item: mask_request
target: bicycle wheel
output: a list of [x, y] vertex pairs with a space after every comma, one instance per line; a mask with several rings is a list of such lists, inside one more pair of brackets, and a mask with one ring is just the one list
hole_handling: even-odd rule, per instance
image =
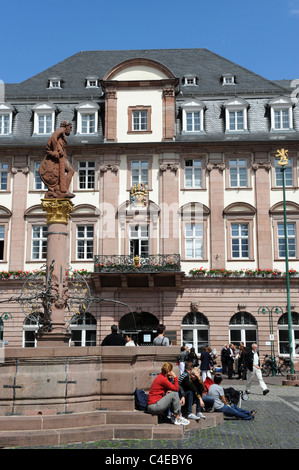
[[286, 364], [283, 364], [279, 367], [278, 372], [283, 376], [284, 376], [290, 373], [291, 371], [291, 370], [290, 366]]
[[272, 369], [270, 365], [266, 364], [265, 363], [262, 367], [262, 376], [268, 377], [270, 375], [271, 369]]

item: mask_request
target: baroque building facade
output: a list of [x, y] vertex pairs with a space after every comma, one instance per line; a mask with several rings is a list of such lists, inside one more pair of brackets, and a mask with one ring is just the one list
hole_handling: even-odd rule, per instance
[[[0, 229], [1, 313], [10, 312], [11, 320], [1, 320], [1, 337], [11, 345], [27, 347], [36, 346], [35, 333], [39, 327], [36, 317], [24, 314], [18, 302], [4, 301], [22, 292], [26, 273], [37, 272], [45, 262], [47, 249], [47, 223], [41, 204], [45, 190], [38, 171], [48, 138], [64, 119], [72, 123], [72, 132], [68, 139], [68, 156], [75, 171], [72, 183], [74, 208], [69, 226], [69, 268], [85, 275], [93, 297], [103, 300], [91, 303], [88, 312], [76, 319], [67, 317], [72, 333], [71, 345], [84, 346], [99, 345], [114, 322], [123, 333], [131, 332], [138, 344], [151, 344], [158, 323], [164, 323], [173, 344], [194, 346], [197, 351], [208, 344], [220, 351], [222, 344], [257, 341], [262, 352], [269, 352], [273, 340], [276, 354], [288, 354], [287, 298], [286, 293], [282, 173], [279, 165], [278, 149], [288, 149], [288, 164], [285, 171], [287, 224], [292, 316], [292, 330], [295, 359], [299, 354], [299, 300], [297, 271], [299, 273], [299, 148], [299, 111], [291, 80], [270, 81], [205, 49], [178, 49], [172, 50], [96, 51], [79, 53], [19, 84], [6, 84], [0, 108]], [[269, 317], [261, 313], [261, 305], [273, 310], [274, 334], [269, 337]]]

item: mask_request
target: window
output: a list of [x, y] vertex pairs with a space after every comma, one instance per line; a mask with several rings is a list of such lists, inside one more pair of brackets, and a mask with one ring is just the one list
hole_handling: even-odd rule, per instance
[[5, 227], [4, 225], [0, 225], [0, 261], [3, 261], [4, 259], [4, 251], [5, 233]]
[[54, 132], [55, 112], [55, 106], [50, 103], [40, 103], [33, 107], [34, 115], [34, 126], [33, 133], [36, 135], [49, 135]]
[[[294, 184], [293, 171], [293, 160], [292, 158], [288, 158], [288, 163], [285, 167], [284, 171], [285, 179], [285, 186], [293, 186]], [[278, 163], [280, 160], [280, 158], [275, 158], [275, 185], [278, 186], [282, 187], [283, 185], [283, 178], [282, 174], [281, 167]]]
[[149, 229], [148, 225], [130, 225], [130, 256], [134, 257], [137, 256], [141, 258], [148, 258], [149, 254]]
[[1, 163], [0, 166], [0, 190], [2, 191], [6, 191], [8, 188], [8, 163]]
[[231, 223], [231, 246], [232, 258], [249, 258], [249, 224], [241, 223]]
[[47, 188], [47, 187], [40, 178], [39, 171], [40, 162], [34, 162], [34, 190], [46, 190]]
[[269, 106], [270, 106], [271, 126], [271, 131], [278, 131], [293, 130], [293, 105], [291, 100], [287, 97], [281, 96], [283, 97], [276, 98], [270, 101]]
[[208, 320], [205, 315], [199, 312], [189, 312], [183, 319], [181, 326], [181, 343], [188, 346], [189, 348], [194, 347], [197, 354], [201, 352], [202, 348], [209, 345], [209, 324]]
[[[289, 355], [289, 341], [288, 318], [288, 314], [286, 313], [279, 318], [278, 323], [278, 342], [279, 354], [285, 354]], [[299, 314], [296, 312], [291, 312], [291, 320], [292, 328], [291, 332], [294, 355], [298, 357], [299, 355]]]
[[197, 84], [197, 77], [193, 75], [186, 75], [183, 79], [183, 85], [188, 86], [193, 86]]
[[61, 88], [61, 79], [59, 78], [50, 78], [48, 84], [48, 88]]
[[38, 332], [40, 325], [39, 319], [34, 315], [28, 315], [23, 324], [23, 346], [24, 348], [31, 347], [35, 347], [37, 346], [36, 333]]
[[10, 106], [4, 103], [3, 103], [1, 104], [0, 105], [0, 135], [4, 136], [8, 135], [12, 133], [12, 120], [13, 110], [12, 106]]
[[186, 259], [203, 259], [203, 253], [204, 249], [203, 240], [203, 223], [193, 223], [189, 224], [185, 223], [185, 253]]
[[252, 344], [257, 342], [257, 324], [256, 320], [250, 313], [246, 312], [239, 312], [231, 317], [229, 324], [229, 328], [230, 338], [229, 342], [239, 346], [242, 341], [246, 347], [250, 347]]
[[82, 161], [78, 163], [78, 165], [79, 189], [94, 189], [95, 187], [95, 162], [89, 162], [91, 161], [82, 162]]
[[148, 185], [149, 167], [148, 161], [144, 160], [132, 160], [131, 165], [131, 186], [133, 186], [144, 183], [142, 184]]
[[222, 84], [225, 85], [234, 85], [235, 83], [235, 77], [232, 75], [224, 75], [222, 78]]
[[184, 179], [184, 184], [185, 188], [202, 188], [202, 164], [201, 160], [185, 160]]
[[235, 98], [228, 101], [224, 104], [225, 110], [226, 132], [242, 132], [247, 131], [247, 113], [248, 103], [244, 100], [239, 98]]
[[[287, 223], [287, 231], [288, 253], [288, 257], [292, 258], [296, 258], [296, 224], [294, 223]], [[278, 251], [278, 254], [279, 258], [285, 258], [285, 236], [284, 223], [278, 223], [277, 226]]]
[[31, 259], [34, 260], [45, 260], [47, 256], [47, 226], [43, 226], [35, 225], [33, 226], [32, 227], [32, 242]]
[[99, 107], [96, 103], [90, 102], [84, 102], [76, 107], [77, 113], [77, 133], [86, 135], [95, 134], [97, 133], [98, 125], [98, 113]]
[[86, 88], [97, 88], [98, 86], [98, 79], [96, 78], [88, 78], [86, 81]]
[[130, 106], [128, 109], [128, 134], [133, 133], [151, 133], [151, 106]]
[[96, 346], [96, 328], [97, 322], [93, 315], [89, 313], [85, 313], [78, 317], [76, 316], [70, 323], [71, 337], [70, 342], [75, 346], [80, 346], [85, 347], [92, 346]]
[[235, 158], [229, 160], [229, 186], [232, 187], [246, 187], [248, 186], [247, 177], [247, 160], [243, 158]]
[[195, 100], [191, 100], [183, 103], [182, 108], [182, 133], [195, 133], [202, 132], [204, 129], [203, 125], [204, 113], [205, 105], [201, 101]]
[[94, 253], [94, 225], [77, 225], [77, 240], [76, 257], [78, 260], [82, 260], [93, 259]]

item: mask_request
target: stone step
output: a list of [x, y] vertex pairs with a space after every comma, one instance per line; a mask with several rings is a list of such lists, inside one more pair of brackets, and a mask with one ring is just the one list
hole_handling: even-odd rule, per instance
[[206, 419], [191, 420], [189, 426], [177, 426], [166, 423], [158, 423], [158, 417], [139, 411], [127, 412], [111, 411], [96, 411], [92, 412], [59, 415], [17, 416], [0, 416], [0, 447], [27, 447], [54, 446], [75, 443], [119, 439], [144, 439], [148, 440], [159, 439], [181, 439], [186, 431], [219, 425], [223, 420], [223, 415], [219, 413], [211, 413], [206, 415]]

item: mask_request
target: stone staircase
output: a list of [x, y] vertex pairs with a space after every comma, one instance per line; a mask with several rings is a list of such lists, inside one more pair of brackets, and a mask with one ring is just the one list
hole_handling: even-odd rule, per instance
[[207, 413], [206, 418], [198, 421], [192, 420], [188, 426], [176, 426], [172, 424], [159, 424], [157, 417], [140, 411], [100, 411], [66, 414], [41, 414], [34, 416], [0, 416], [0, 448], [15, 447], [25, 447], [56, 446], [74, 443], [91, 442], [103, 440], [121, 440], [142, 439], [149, 440], [170, 439], [174, 440], [183, 438], [185, 431], [210, 427], [220, 424], [223, 420], [223, 413]]

